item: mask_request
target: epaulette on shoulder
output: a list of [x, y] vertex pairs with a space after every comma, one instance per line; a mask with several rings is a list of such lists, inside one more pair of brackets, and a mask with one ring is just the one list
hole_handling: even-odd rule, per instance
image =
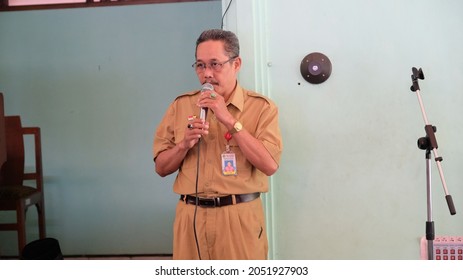
[[266, 102], [271, 103], [272, 103], [272, 100], [269, 98], [259, 93], [251, 91], [247, 91], [247, 93], [246, 93], [249, 97], [258, 98], [264, 99]]
[[193, 96], [199, 93], [201, 91], [195, 90], [197, 91], [193, 91], [187, 92], [176, 97], [175, 100], [177, 100], [183, 97], [189, 96]]

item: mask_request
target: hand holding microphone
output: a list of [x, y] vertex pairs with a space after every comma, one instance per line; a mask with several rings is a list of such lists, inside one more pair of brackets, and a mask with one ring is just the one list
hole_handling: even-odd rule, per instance
[[224, 98], [220, 95], [216, 93], [212, 84], [208, 83], [204, 83], [201, 89], [201, 93], [198, 100], [197, 105], [200, 109], [200, 120], [206, 120], [208, 110], [211, 109], [215, 115], [219, 120], [224, 113], [228, 113], [225, 102]]
[[217, 120], [226, 126], [228, 124], [233, 125], [232, 122], [236, 121], [234, 117], [230, 113], [228, 110], [227, 105], [228, 100], [225, 99], [223, 95], [217, 93], [214, 88], [212, 84], [208, 83], [203, 83], [200, 96], [198, 100], [197, 106], [201, 108], [200, 111], [200, 119], [205, 120], [209, 109], [212, 110]]
[[[185, 140], [187, 144], [188, 148], [193, 147], [199, 140], [203, 135], [207, 135], [208, 133], [209, 124], [206, 122], [206, 118], [208, 109], [208, 107], [200, 107], [200, 116], [198, 120], [195, 116], [189, 116], [188, 121], [187, 129], [185, 132]], [[204, 83], [201, 88], [201, 94], [211, 91], [211, 95], [216, 93], [213, 92], [214, 88], [211, 83]]]

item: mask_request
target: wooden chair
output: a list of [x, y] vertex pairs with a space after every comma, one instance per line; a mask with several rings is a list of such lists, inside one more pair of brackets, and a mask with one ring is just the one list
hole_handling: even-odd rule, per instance
[[[5, 130], [4, 111], [4, 106], [3, 95], [0, 91], [0, 171], [6, 159], [6, 145]], [[1, 171], [0, 173], [0, 184], [2, 180], [1, 177]]]
[[[18, 254], [20, 255], [26, 244], [26, 213], [29, 207], [35, 205], [38, 213], [39, 237], [42, 239], [46, 237], [45, 218], [42, 165], [40, 127], [22, 127], [20, 116], [4, 116], [6, 143], [6, 162], [1, 166], [0, 179], [0, 211], [16, 211], [16, 223], [4, 223], [0, 222], [0, 231], [17, 231], [18, 237]], [[35, 172], [25, 173], [25, 154], [24, 139], [25, 135], [34, 135], [35, 161]], [[23, 185], [26, 180], [35, 180], [34, 187]]]

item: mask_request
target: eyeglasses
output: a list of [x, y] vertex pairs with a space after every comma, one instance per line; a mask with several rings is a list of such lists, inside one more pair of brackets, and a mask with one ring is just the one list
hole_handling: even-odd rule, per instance
[[206, 70], [207, 66], [214, 71], [218, 72], [219, 71], [222, 69], [223, 65], [237, 58], [238, 57], [233, 57], [223, 62], [212, 62], [208, 63], [202, 62], [196, 61], [198, 62], [193, 63], [192, 67], [194, 68], [196, 72], [202, 72]]

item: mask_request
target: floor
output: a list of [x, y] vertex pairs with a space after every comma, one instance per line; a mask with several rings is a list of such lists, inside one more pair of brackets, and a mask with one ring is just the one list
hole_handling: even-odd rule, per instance
[[[172, 255], [88, 255], [80, 256], [82, 255], [78, 255], [74, 256], [64, 256], [64, 260], [172, 260]], [[16, 256], [2, 256], [1, 255], [0, 260], [16, 260], [19, 258]]]
[[99, 256], [97, 255], [94, 255], [90, 256], [65, 256], [64, 259], [67, 260], [172, 260], [172, 256], [170, 255], [103, 255]]

